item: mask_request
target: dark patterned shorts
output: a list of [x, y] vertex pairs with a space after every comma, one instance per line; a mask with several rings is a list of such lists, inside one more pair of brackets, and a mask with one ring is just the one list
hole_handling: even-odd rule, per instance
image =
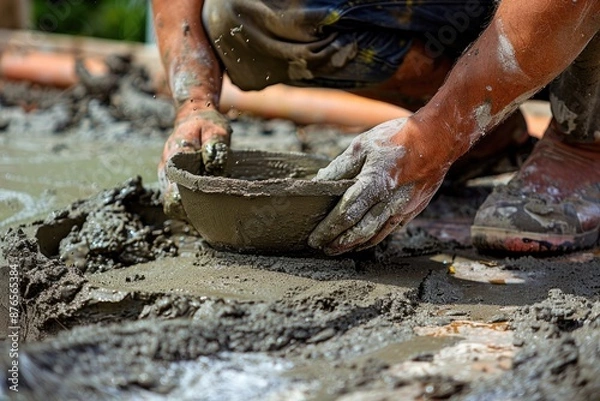
[[397, 70], [414, 39], [421, 40], [430, 56], [434, 58], [442, 55], [456, 57], [475, 39], [490, 20], [496, 5], [495, 0], [422, 0], [386, 1], [364, 0], [349, 1], [335, 0], [206, 0], [203, 12], [204, 26], [215, 49], [234, 83], [243, 89], [250, 90], [281, 82], [294, 85], [354, 88], [386, 80]]

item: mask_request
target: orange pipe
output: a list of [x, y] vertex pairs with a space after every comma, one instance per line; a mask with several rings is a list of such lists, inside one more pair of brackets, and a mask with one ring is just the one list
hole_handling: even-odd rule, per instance
[[221, 100], [221, 110], [226, 111], [232, 108], [249, 112], [267, 118], [279, 118], [288, 119], [300, 124], [330, 124], [348, 126], [370, 127], [392, 119], [406, 117], [413, 114], [408, 110], [383, 102], [363, 97], [339, 90], [319, 88], [298, 88], [280, 84], [271, 86], [259, 91], [244, 92], [232, 84], [228, 77], [224, 78]]
[[[19, 52], [3, 51], [0, 56], [0, 78], [12, 80], [23, 80], [43, 85], [62, 87], [67, 87], [77, 83], [78, 78], [75, 72], [75, 55], [66, 53], [24, 52]], [[104, 62], [99, 58], [86, 57], [84, 61], [86, 67], [91, 74], [96, 75], [102, 75], [108, 72], [108, 69]]]

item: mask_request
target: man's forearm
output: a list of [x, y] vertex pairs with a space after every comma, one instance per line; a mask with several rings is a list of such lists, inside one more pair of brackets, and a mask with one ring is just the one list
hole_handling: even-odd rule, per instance
[[202, 25], [202, 12], [203, 0], [153, 0], [153, 13], [158, 45], [173, 97], [178, 107], [185, 106], [196, 110], [217, 108], [222, 84], [222, 73], [220, 65], [210, 45]]
[[448, 135], [452, 158], [456, 158], [465, 153], [474, 142], [500, 122], [524, 101], [562, 72], [577, 56], [596, 33], [600, 25], [600, 3], [596, 0], [531, 0], [526, 3], [520, 0], [503, 0], [500, 5], [490, 25], [476, 42], [461, 57], [438, 92], [427, 105], [414, 116], [417, 121], [429, 125], [428, 129], [441, 130]]

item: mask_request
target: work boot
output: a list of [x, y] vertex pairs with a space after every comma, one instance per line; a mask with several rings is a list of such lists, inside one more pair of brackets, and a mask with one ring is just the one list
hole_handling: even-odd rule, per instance
[[597, 241], [600, 228], [600, 144], [578, 145], [566, 143], [562, 134], [558, 133], [555, 121], [536, 145], [532, 153], [516, 175], [507, 185], [496, 188], [479, 209], [471, 230], [473, 244], [480, 249], [500, 250], [514, 252], [542, 252], [565, 251], [593, 246]]
[[480, 249], [523, 253], [527, 252], [552, 253], [576, 250], [592, 246], [598, 241], [600, 226], [600, 34], [596, 36], [576, 60], [550, 87], [550, 99], [554, 118], [544, 136], [536, 145], [530, 156], [515, 176], [507, 185], [496, 188], [477, 212], [471, 231], [472, 243]]

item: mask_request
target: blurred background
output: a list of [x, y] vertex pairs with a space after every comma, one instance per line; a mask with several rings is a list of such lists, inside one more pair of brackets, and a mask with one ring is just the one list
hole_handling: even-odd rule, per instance
[[153, 36], [150, 19], [150, 2], [146, 0], [104, 0], [100, 1], [82, 0], [0, 0], [0, 28], [11, 29], [30, 29], [50, 33], [91, 36], [101, 38], [140, 42], [153, 42]]

